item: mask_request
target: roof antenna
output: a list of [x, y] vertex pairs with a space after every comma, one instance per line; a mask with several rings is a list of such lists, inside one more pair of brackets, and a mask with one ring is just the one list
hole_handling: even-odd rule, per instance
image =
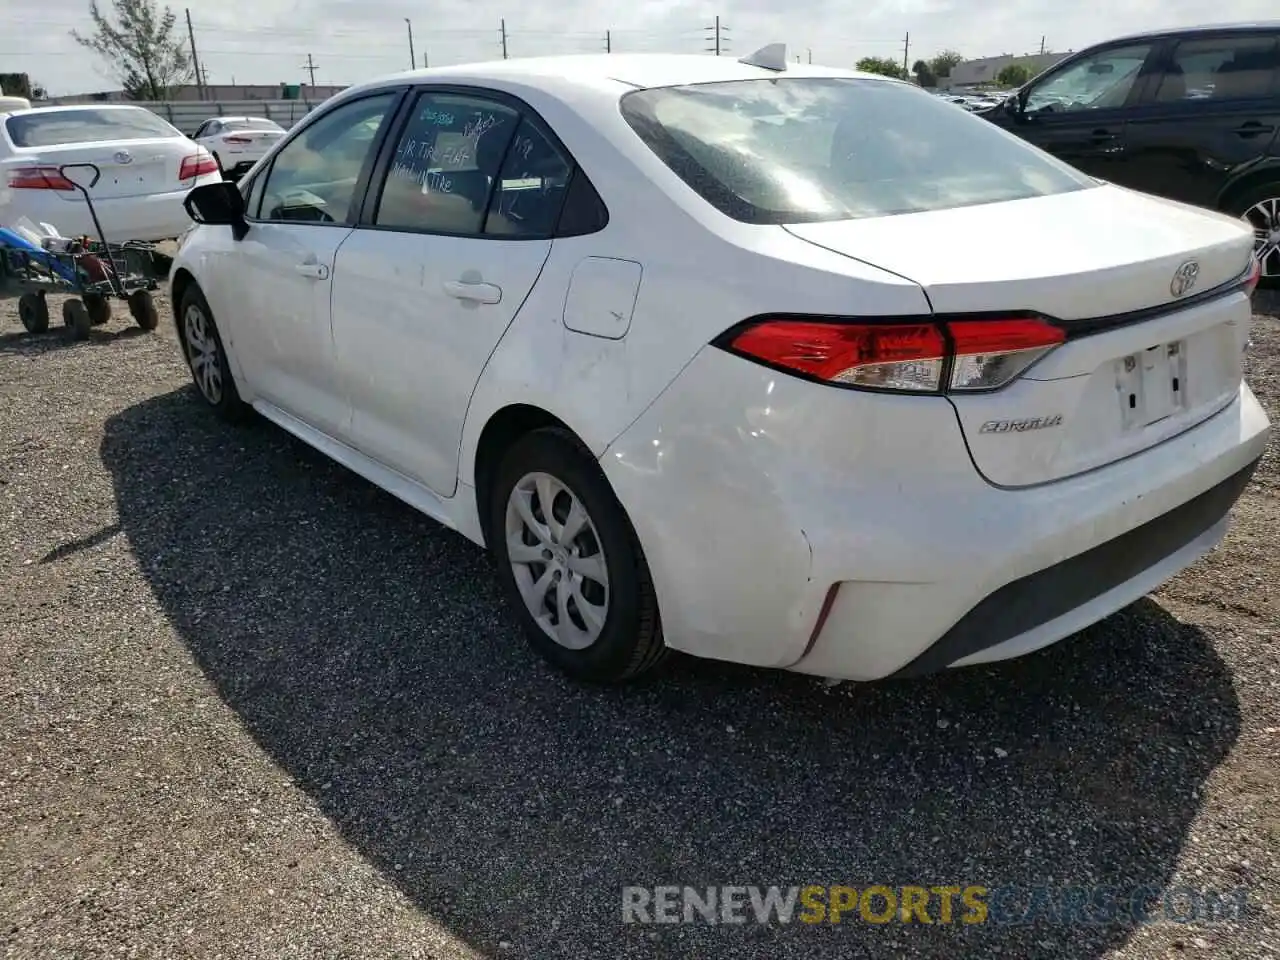
[[787, 71], [787, 56], [785, 43], [772, 43], [739, 60], [743, 64], [755, 66], [765, 69], [777, 71]]

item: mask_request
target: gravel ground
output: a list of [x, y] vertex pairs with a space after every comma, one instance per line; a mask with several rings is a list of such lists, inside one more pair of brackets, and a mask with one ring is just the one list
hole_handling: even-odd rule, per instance
[[[167, 314], [158, 334], [137, 334], [123, 316], [82, 344], [23, 335], [9, 301], [0, 310], [0, 768], [0, 938], [7, 957], [448, 958], [475, 957], [1062, 957], [1280, 957], [1280, 555], [1280, 439], [1238, 507], [1228, 544], [1151, 598], [1039, 656], [921, 681], [829, 688], [811, 679], [679, 658], [658, 681], [623, 691], [578, 688], [548, 671], [523, 646], [481, 552], [269, 426], [223, 427], [194, 401]], [[1249, 909], [1241, 921], [1215, 925], [1040, 922], [1024, 926], [639, 926], [620, 923], [622, 885], [878, 883], [1248, 887]], [[1274, 418], [1280, 416], [1280, 296], [1261, 301], [1250, 378]]]

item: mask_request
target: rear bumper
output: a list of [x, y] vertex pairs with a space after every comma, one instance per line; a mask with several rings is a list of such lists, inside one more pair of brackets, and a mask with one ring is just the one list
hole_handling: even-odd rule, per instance
[[1040, 648], [1078, 629], [1077, 622], [1089, 624], [1137, 599], [1217, 545], [1225, 535], [1227, 515], [1250, 481], [1260, 461], [1256, 460], [1198, 496], [1131, 531], [1045, 569], [1029, 574], [994, 591], [968, 612], [936, 642], [893, 674], [897, 677], [918, 676], [961, 665], [1004, 659]]
[[991, 487], [974, 470], [950, 405], [928, 398], [860, 394], [804, 383], [708, 348], [698, 355], [669, 389], [607, 450], [600, 463], [629, 513], [650, 564], [669, 645], [697, 655], [864, 681], [1017, 656], [1066, 637], [1136, 600], [1212, 548], [1225, 532], [1225, 516], [1265, 448], [1270, 423], [1247, 385], [1220, 413], [1183, 434], [1123, 461], [1063, 481], [1013, 490]]
[[[175, 238], [192, 224], [182, 203], [192, 187], [221, 180], [220, 176], [213, 174], [198, 179], [190, 186], [177, 191], [143, 196], [94, 201], [94, 208], [109, 242], [121, 242], [126, 240], [157, 241]], [[55, 195], [49, 191], [10, 191], [11, 213], [24, 214], [35, 222], [48, 222], [64, 236], [96, 236], [97, 230], [84, 199]]]

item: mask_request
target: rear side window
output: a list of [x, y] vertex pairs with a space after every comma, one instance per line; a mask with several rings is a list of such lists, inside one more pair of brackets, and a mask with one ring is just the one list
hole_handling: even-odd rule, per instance
[[41, 147], [80, 143], [147, 139], [183, 136], [175, 128], [155, 114], [143, 108], [128, 108], [104, 109], [87, 108], [71, 110], [54, 110], [13, 115], [6, 120], [6, 129], [10, 139], [16, 147]]
[[746, 223], [779, 223], [867, 218], [1058, 194], [1097, 186], [1096, 182], [990, 123], [906, 83], [854, 78], [780, 78], [648, 89], [623, 95], [622, 114], [639, 136], [686, 184], [723, 213]]
[[555, 146], [529, 120], [523, 120], [507, 153], [496, 182], [485, 225], [485, 234], [514, 237], [549, 237], [553, 234], [567, 190], [572, 169], [570, 164]]
[[1267, 97], [1275, 91], [1280, 66], [1277, 39], [1265, 37], [1236, 37], [1183, 41], [1178, 44], [1162, 75], [1156, 95], [1157, 102], [1253, 99]]

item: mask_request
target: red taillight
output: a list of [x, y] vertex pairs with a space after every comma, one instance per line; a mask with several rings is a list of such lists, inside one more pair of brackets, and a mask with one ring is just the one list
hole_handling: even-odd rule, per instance
[[730, 338], [725, 345], [738, 354], [814, 379], [838, 385], [915, 393], [992, 390], [1009, 383], [1066, 338], [1063, 330], [1035, 317], [1000, 318], [940, 321], [850, 322], [818, 320], [767, 319], [753, 323]]
[[1252, 294], [1260, 282], [1262, 266], [1261, 262], [1256, 256], [1252, 256], [1249, 271], [1246, 277], [1244, 286], [1246, 294]]
[[218, 169], [217, 163], [212, 156], [206, 152], [202, 152], [185, 157], [182, 161], [179, 173], [179, 180], [191, 179], [208, 174], [217, 173]]
[[252, 142], [251, 138], [240, 136], [228, 135], [223, 137], [223, 142], [230, 144], [248, 144]]
[[13, 189], [40, 189], [64, 191], [71, 191], [76, 189], [74, 184], [60, 173], [57, 167], [36, 166], [14, 168], [9, 173], [8, 186]]

